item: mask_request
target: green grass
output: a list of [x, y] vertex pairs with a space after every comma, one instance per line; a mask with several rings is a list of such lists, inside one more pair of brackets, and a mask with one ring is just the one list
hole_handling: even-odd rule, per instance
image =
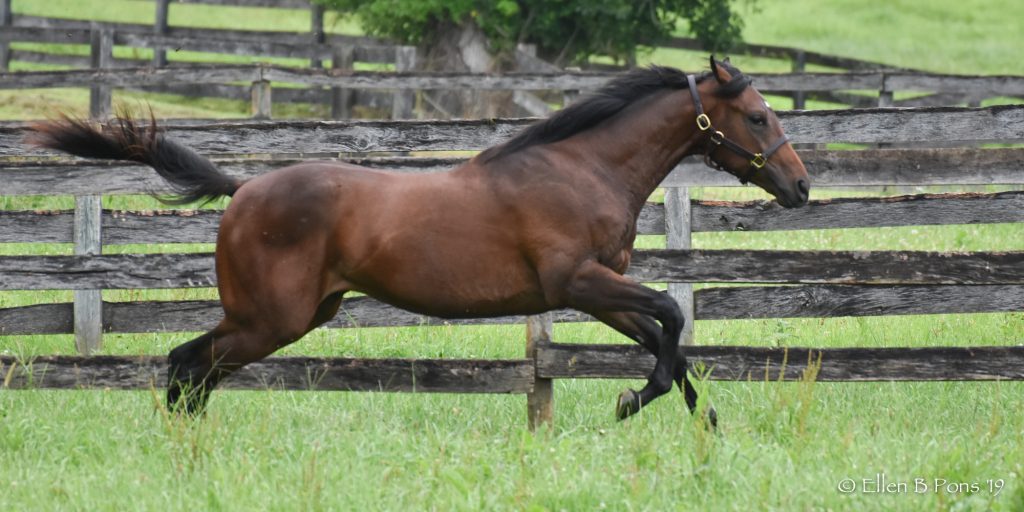
[[[619, 390], [642, 381], [562, 380], [555, 382], [556, 416], [553, 430], [535, 436], [525, 431], [525, 398], [518, 396], [430, 395], [263, 391], [215, 392], [207, 418], [195, 424], [167, 418], [159, 409], [161, 391], [0, 391], [0, 510], [689, 510], [1024, 510], [1023, 383], [815, 383], [812, 377], [798, 383], [752, 382], [706, 382], [706, 393], [721, 415], [720, 435], [711, 435], [687, 414], [679, 393], [672, 393], [627, 422], [615, 422], [612, 407]], [[884, 6], [862, 2], [759, 2], [747, 18], [748, 41], [788, 45], [941, 72], [1024, 74], [1017, 52], [1024, 42], [1022, 5], [1014, 2], [896, 2]], [[696, 322], [696, 338], [701, 345], [808, 346], [1000, 346], [1024, 344], [1024, 312], [1005, 314], [935, 315], [818, 319], [782, 319]], [[773, 233], [696, 233], [695, 247], [814, 250], [1024, 250], [1024, 226], [1015, 224], [825, 230]], [[316, 330], [280, 354], [348, 357], [521, 358], [524, 328], [509, 326]], [[173, 3], [170, 22], [197, 26], [304, 31], [309, 27], [307, 12], [270, 9], [251, 10]], [[144, 23], [152, 21], [151, 1], [13, 0], [18, 13]], [[82, 90], [0, 91], [0, 119], [42, 118], [57, 108], [83, 113], [88, 95]], [[245, 117], [245, 103], [130, 93], [119, 98], [150, 102], [160, 117]], [[106, 335], [103, 355], [163, 354], [196, 333]], [[71, 336], [0, 336], [0, 354], [22, 357], [75, 353]], [[623, 343], [621, 336], [597, 324], [556, 325], [554, 339], [568, 343]], [[105, 300], [209, 299], [214, 290], [104, 291]], [[842, 494], [836, 487], [845, 478], [874, 480], [880, 473], [890, 482], [910, 484], [907, 492]], [[0, 308], [71, 300], [71, 291], [0, 293]], [[706, 67], [706, 54], [659, 49], [645, 59], [692, 69]], [[0, 209], [71, 208], [69, 197], [0, 198]], [[0, 244], [0, 254], [70, 254], [69, 244]], [[695, 198], [764, 199], [764, 193], [752, 188], [695, 190]], [[108, 253], [211, 250], [208, 244], [105, 247]], [[134, 209], [159, 207], [150, 198], [104, 197], [105, 208]], [[733, 61], [751, 71], [787, 71], [789, 63], [739, 57]], [[934, 492], [934, 479], [981, 485], [977, 492]], [[664, 247], [664, 236], [644, 236], [638, 247]], [[355, 34], [359, 28], [345, 20], [332, 30]], [[300, 108], [274, 113], [283, 116], [318, 115]], [[997, 497], [988, 492], [988, 480], [1005, 482]], [[914, 493], [913, 481], [919, 478], [930, 484], [927, 492]], [[863, 192], [814, 191], [817, 198]], [[787, 108], [785, 99], [771, 99], [776, 108]]]
[[[611, 400], [623, 384], [594, 381], [559, 381], [556, 385], [558, 412], [553, 431], [534, 436], [524, 430], [522, 397], [278, 392], [229, 392], [216, 395], [209, 415], [197, 424], [170, 420], [158, 410], [159, 397], [146, 392], [37, 391], [0, 394], [0, 446], [6, 454], [0, 481], [0, 503], [7, 509], [143, 510], [188, 509], [229, 510], [811, 510], [1019, 510], [1024, 501], [1020, 478], [1024, 454], [1018, 438], [1024, 425], [1020, 384], [916, 384], [714, 383], [712, 395], [724, 421], [718, 436], [709, 434], [685, 414], [681, 398], [675, 392], [627, 423], [611, 419]], [[1004, 481], [1002, 492], [949, 493], [843, 494], [836, 489], [842, 479], [873, 479], [882, 472], [891, 481], [922, 479], [986, 484], [989, 479]]]
[[[220, 6], [192, 3], [170, 2], [168, 25], [209, 28], [280, 31], [285, 32], [308, 32], [310, 27], [310, 10]], [[101, 2], [90, 0], [12, 0], [13, 11], [19, 14], [48, 17], [92, 20], [123, 23], [152, 24], [155, 16], [155, 3], [149, 0], [105, 0]], [[358, 24], [350, 19], [340, 18], [330, 12], [325, 15], [325, 28], [328, 33], [362, 34]]]
[[[812, 0], [774, 1], [758, 0], [741, 9], [745, 20], [744, 39], [748, 42], [796, 47], [827, 54], [856, 58], [939, 73], [1015, 75], [1024, 74], [1024, 64], [1019, 57], [1018, 49], [1024, 37], [1024, 3], [1007, 0], [941, 0], [929, 2], [894, 0], [883, 5], [859, 0]], [[789, 62], [737, 56], [733, 60], [742, 68], [761, 71], [789, 72]], [[686, 55], [686, 69], [705, 67], [707, 55], [679, 52]], [[679, 33], [685, 35], [685, 23]]]
[[944, 0], [929, 2], [898, 0], [886, 3], [884, 8], [874, 3], [855, 0], [832, 0], [824, 2], [800, 0], [793, 2], [757, 2], [755, 11], [746, 18], [745, 37], [750, 41], [802, 47], [820, 52], [882, 62], [898, 66], [947, 73], [970, 74], [1024, 74], [1024, 66], [1017, 50], [1024, 34], [1024, 3], [1011, 1], [965, 0]]

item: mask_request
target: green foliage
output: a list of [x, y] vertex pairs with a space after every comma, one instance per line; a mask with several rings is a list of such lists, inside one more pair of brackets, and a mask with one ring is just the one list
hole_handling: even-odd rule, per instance
[[467, 22], [476, 23], [487, 35], [497, 52], [513, 48], [518, 43], [536, 43], [541, 55], [561, 63], [581, 61], [592, 55], [602, 55], [622, 59], [627, 58], [638, 45], [653, 45], [668, 39], [681, 19], [689, 20], [690, 31], [712, 50], [723, 50], [740, 40], [742, 21], [732, 4], [737, 0], [649, 0], [638, 2], [631, 0], [581, 0], [554, 2], [543, 0], [316, 0], [326, 6], [358, 17], [368, 32], [413, 44], [427, 43], [437, 37], [439, 31]]

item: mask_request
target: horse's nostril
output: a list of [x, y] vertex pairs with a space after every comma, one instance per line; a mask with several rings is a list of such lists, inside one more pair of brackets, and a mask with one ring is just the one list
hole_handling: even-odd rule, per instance
[[800, 179], [797, 183], [797, 188], [801, 195], [805, 200], [809, 195], [809, 183], [805, 180]]

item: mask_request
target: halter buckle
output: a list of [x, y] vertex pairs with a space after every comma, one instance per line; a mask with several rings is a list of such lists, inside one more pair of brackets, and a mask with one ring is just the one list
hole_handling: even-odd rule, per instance
[[710, 118], [706, 114], [702, 113], [696, 117], [696, 123], [698, 127], [701, 131], [706, 131], [710, 128], [712, 124]]
[[766, 160], [761, 153], [758, 153], [754, 155], [754, 158], [749, 162], [754, 168], [759, 169], [763, 168], [766, 164]]

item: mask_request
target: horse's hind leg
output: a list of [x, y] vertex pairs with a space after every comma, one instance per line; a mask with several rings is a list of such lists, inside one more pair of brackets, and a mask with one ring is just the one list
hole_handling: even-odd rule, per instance
[[168, 357], [168, 390], [167, 395], [168, 407], [173, 411], [194, 415], [204, 411], [210, 393], [222, 379], [245, 364], [258, 360], [274, 351], [274, 344], [252, 329], [241, 329], [224, 320], [217, 328], [172, 350]]
[[172, 350], [168, 358], [169, 367], [167, 400], [170, 409], [194, 415], [203, 411], [211, 391], [225, 377], [247, 364], [264, 358], [280, 348], [297, 340], [314, 328], [330, 320], [336, 313], [341, 303], [343, 292], [339, 291], [323, 299], [313, 312], [301, 315], [282, 309], [281, 315], [293, 318], [301, 316], [309, 320], [293, 321], [289, 327], [287, 322], [263, 323], [250, 323], [243, 326], [226, 319], [215, 329]]
[[208, 395], [212, 388], [207, 386], [205, 381], [209, 370], [209, 365], [205, 364], [204, 355], [208, 353], [211, 342], [218, 333], [219, 327], [202, 335], [171, 350], [168, 356], [168, 377], [167, 402], [169, 409], [187, 413], [191, 415], [201, 412], [205, 405]]
[[[607, 312], [595, 315], [595, 318], [635, 341], [654, 355], [658, 356], [659, 342], [661, 329], [652, 317], [632, 312]], [[675, 363], [674, 378], [675, 382], [683, 394], [688, 408], [691, 413], [696, 412], [698, 397], [696, 390], [687, 374], [687, 364], [684, 357]], [[717, 425], [717, 414], [713, 406], [708, 406], [707, 419], [713, 427]]]

